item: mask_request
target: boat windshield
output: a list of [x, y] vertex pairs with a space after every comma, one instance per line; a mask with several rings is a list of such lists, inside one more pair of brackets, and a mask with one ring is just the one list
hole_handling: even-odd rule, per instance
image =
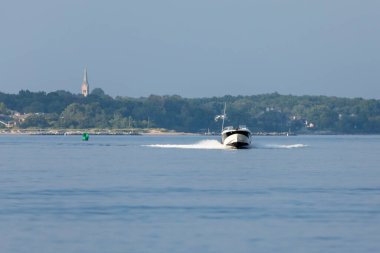
[[228, 126], [223, 129], [225, 130], [233, 130], [234, 129], [233, 126]]

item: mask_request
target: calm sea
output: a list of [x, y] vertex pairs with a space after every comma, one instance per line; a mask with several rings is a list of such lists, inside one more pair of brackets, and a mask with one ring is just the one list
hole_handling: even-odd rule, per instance
[[217, 137], [193, 136], [90, 136], [89, 142], [81, 142], [81, 136], [0, 136], [0, 253], [87, 252], [131, 252], [135, 253], [202, 252], [228, 253], [237, 252], [380, 252], [380, 136], [321, 136], [255, 137], [253, 148], [248, 150], [225, 150], [217, 141]]

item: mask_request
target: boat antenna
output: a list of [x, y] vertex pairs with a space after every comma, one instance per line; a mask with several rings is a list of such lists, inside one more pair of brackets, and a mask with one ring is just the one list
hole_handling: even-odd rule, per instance
[[223, 132], [225, 119], [227, 117], [226, 112], [226, 102], [224, 105], [224, 110], [222, 115], [217, 115], [215, 118], [216, 123], [218, 120], [222, 119], [222, 130]]
[[222, 132], [224, 128], [224, 123], [226, 116], [226, 104], [225, 102], [224, 109], [222, 117]]

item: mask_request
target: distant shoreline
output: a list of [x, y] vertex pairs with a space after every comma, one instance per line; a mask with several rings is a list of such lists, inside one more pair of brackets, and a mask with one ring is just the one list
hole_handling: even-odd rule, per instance
[[0, 129], [0, 135], [81, 135], [84, 133], [88, 133], [92, 135], [152, 135], [199, 135], [195, 133], [179, 132], [162, 129], [10, 129]]
[[[0, 135], [58, 135], [81, 135], [84, 133], [88, 133], [92, 135], [107, 136], [117, 135], [136, 136], [140, 135], [149, 136], [157, 136], [161, 135], [174, 136], [219, 136], [220, 134], [216, 133], [210, 134], [204, 133], [178, 132], [173, 130], [159, 129], [0, 129]], [[379, 134], [367, 133], [357, 133], [353, 134], [341, 133], [337, 133], [325, 131], [320, 131], [316, 132], [304, 132], [300, 133], [278, 132], [254, 132], [252, 136], [286, 136], [309, 135], [377, 135]]]

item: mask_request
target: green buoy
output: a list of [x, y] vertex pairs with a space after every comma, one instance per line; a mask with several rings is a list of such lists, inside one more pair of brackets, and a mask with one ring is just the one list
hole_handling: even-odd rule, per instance
[[87, 133], [83, 133], [82, 136], [82, 141], [88, 141], [89, 139], [89, 134]]

